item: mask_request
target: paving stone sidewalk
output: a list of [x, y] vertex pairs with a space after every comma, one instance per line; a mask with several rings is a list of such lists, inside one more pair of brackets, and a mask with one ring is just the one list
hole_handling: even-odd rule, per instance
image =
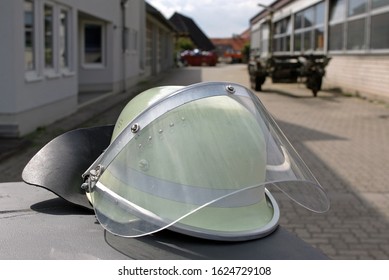
[[[258, 95], [296, 149], [326, 190], [331, 201], [331, 210], [324, 214], [312, 213], [298, 206], [280, 193], [275, 193], [281, 208], [281, 224], [307, 242], [320, 249], [332, 259], [389, 259], [389, 144], [389, 105], [381, 102], [374, 102], [354, 97], [348, 97], [338, 93], [321, 91], [316, 99], [302, 84], [273, 84], [267, 81]], [[74, 128], [101, 125], [114, 123], [120, 112], [130, 98], [129, 94], [97, 103], [66, 119], [43, 129], [29, 136], [18, 151], [0, 160], [0, 182], [9, 181], [20, 181], [21, 170], [31, 157], [47, 142], [57, 135]], [[249, 87], [246, 65], [222, 65], [215, 67], [194, 67], [175, 69], [145, 86], [173, 85], [185, 85], [202, 81], [231, 81]], [[88, 110], [95, 110], [97, 104], [100, 109], [92, 113]]]

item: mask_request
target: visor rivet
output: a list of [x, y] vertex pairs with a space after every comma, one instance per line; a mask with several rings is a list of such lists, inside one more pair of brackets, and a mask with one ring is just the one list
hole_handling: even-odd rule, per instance
[[160, 128], [158, 132], [160, 133], [158, 134], [160, 134], [164, 133], [163, 132], [162, 128], [161, 130]]
[[134, 133], [138, 132], [140, 128], [140, 125], [138, 123], [134, 123], [136, 124], [133, 124], [131, 128], [131, 132]]
[[140, 169], [145, 172], [149, 170], [149, 164], [147, 160], [145, 159], [141, 159], [138, 164]]
[[231, 94], [235, 93], [235, 88], [231, 85], [227, 85], [226, 88], [227, 92], [231, 93]]

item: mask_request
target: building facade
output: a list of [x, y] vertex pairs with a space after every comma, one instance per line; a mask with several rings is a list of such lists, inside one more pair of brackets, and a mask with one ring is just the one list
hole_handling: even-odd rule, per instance
[[250, 20], [251, 38], [251, 54], [267, 55], [271, 51], [274, 55], [301, 54], [326, 54], [332, 58], [328, 66], [323, 86], [329, 89], [338, 89], [344, 92], [366, 96], [372, 96], [389, 101], [389, 0], [279, 0], [273, 2], [269, 7], [264, 9]]
[[161, 13], [148, 3], [146, 3], [146, 39], [145, 48], [146, 52], [145, 67], [145, 74], [148, 76], [155, 75], [168, 69], [174, 67], [174, 51], [176, 32], [175, 28]]
[[[19, 0], [11, 1], [0, 1], [0, 81], [0, 137], [19, 137], [67, 116], [78, 110], [83, 96], [101, 96], [109, 93], [113, 94], [125, 91], [149, 75], [159, 73], [164, 67], [159, 67], [152, 73], [149, 69], [148, 60], [146, 22], [150, 20], [144, 1], [114, 0], [109, 1], [103, 0]], [[165, 46], [174, 44], [173, 35], [160, 38], [157, 31], [152, 40], [164, 40]], [[173, 64], [173, 53], [162, 62], [167, 67]], [[162, 48], [158, 43], [154, 48]], [[153, 50], [152, 55], [160, 52]], [[168, 54], [169, 50], [162, 53]], [[171, 63], [166, 62], [171, 58]]]

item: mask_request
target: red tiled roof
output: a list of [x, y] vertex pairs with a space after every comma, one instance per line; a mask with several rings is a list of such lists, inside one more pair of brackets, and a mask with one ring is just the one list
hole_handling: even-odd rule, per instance
[[230, 38], [211, 38], [212, 43], [216, 46], [218, 45], [229, 46], [234, 50], [237, 51], [241, 51], [243, 48], [245, 44], [249, 42], [249, 38], [245, 37], [237, 36]]

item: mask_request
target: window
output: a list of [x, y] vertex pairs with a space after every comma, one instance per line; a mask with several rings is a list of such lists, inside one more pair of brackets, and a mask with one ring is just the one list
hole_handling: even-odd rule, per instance
[[385, 6], [388, 6], [389, 4], [389, 0], [372, 0], [372, 7], [373, 9]]
[[59, 19], [59, 60], [60, 68], [69, 68], [69, 15], [67, 10], [63, 9], [60, 10]]
[[314, 6], [315, 10], [315, 16], [314, 37], [314, 50], [319, 51], [323, 51], [324, 49], [324, 37], [325, 11], [325, 7], [324, 2], [321, 2]]
[[366, 7], [367, 2], [366, 1], [368, 0], [349, 0], [348, 11], [348, 15], [349, 17], [365, 13], [366, 11], [367, 5]]
[[84, 55], [83, 60], [83, 64], [96, 65], [102, 65], [104, 62], [103, 54], [104, 55], [103, 49], [104, 47], [103, 42], [104, 32], [103, 25], [99, 23], [84, 23], [83, 28], [84, 39], [83, 46], [84, 51], [83, 52]]
[[44, 56], [45, 68], [52, 68], [54, 67], [53, 44], [54, 40], [53, 39], [53, 7], [48, 5], [44, 5], [44, 46], [45, 51], [44, 52]]
[[300, 13], [297, 13], [295, 16], [294, 25], [295, 29], [299, 29], [302, 28], [302, 21], [303, 15], [300, 11]]
[[389, 49], [389, 30], [388, 26], [389, 20], [389, 12], [372, 16], [371, 21], [371, 49]]
[[339, 50], [343, 49], [344, 34], [343, 27], [344, 29], [344, 24], [343, 22], [345, 18], [345, 0], [335, 0], [337, 1], [333, 1], [332, 5], [330, 8], [329, 31], [329, 49], [332, 50]]
[[332, 1], [332, 4], [330, 10], [330, 22], [332, 22], [343, 21], [345, 18], [345, 14], [346, 4], [345, 0], [334, 0], [336, 1]]
[[287, 17], [275, 23], [273, 48], [275, 52], [288, 52], [291, 50], [290, 46], [290, 42], [292, 30], [292, 25], [290, 17]]
[[341, 23], [339, 24], [332, 25], [330, 26], [329, 37], [329, 49], [332, 50], [339, 50], [343, 49], [343, 23]]
[[[366, 23], [366, 16], [367, 0], [349, 0], [348, 5], [348, 13], [347, 29], [346, 48], [349, 50], [359, 50], [366, 49], [366, 41], [365, 37]], [[362, 15], [362, 18], [356, 16]]]
[[389, 35], [387, 26], [389, 21], [389, 0], [337, 0], [335, 1], [330, 1], [329, 42], [329, 49], [335, 51], [357, 51], [389, 49]]
[[294, 51], [301, 51], [302, 49], [302, 33], [298, 33], [300, 34], [295, 34], [294, 37]]
[[25, 0], [24, 3], [24, 34], [25, 36], [24, 41], [25, 47], [24, 54], [25, 66], [25, 70], [28, 71], [35, 70], [35, 42], [34, 38], [35, 34], [34, 15], [34, 4], [32, 0]]
[[315, 6], [315, 12], [316, 20], [316, 24], [324, 24], [325, 20], [325, 7], [324, 2], [322, 2]]
[[268, 52], [269, 50], [269, 33], [270, 35], [269, 28], [269, 24], [265, 23], [260, 26], [260, 48], [261, 52]]
[[46, 1], [24, 0], [24, 46], [25, 76], [25, 81], [30, 82], [39, 81], [45, 78], [58, 78], [62, 75], [68, 76], [72, 76], [70, 63], [71, 37], [71, 10], [53, 2]]
[[314, 14], [314, 8], [309, 8], [304, 11], [303, 20], [304, 20], [303, 25], [303, 27], [309, 27], [313, 26], [315, 21]]
[[294, 46], [294, 51], [298, 52], [311, 51], [324, 51], [324, 24], [325, 10], [324, 1], [317, 4], [295, 14], [295, 23]]
[[364, 33], [365, 27], [365, 18], [354, 20], [348, 22], [347, 43], [347, 49], [350, 50], [357, 50], [364, 49], [366, 48], [365, 43], [365, 31]]
[[316, 27], [314, 31], [314, 49], [317, 50], [324, 50], [324, 27]]

